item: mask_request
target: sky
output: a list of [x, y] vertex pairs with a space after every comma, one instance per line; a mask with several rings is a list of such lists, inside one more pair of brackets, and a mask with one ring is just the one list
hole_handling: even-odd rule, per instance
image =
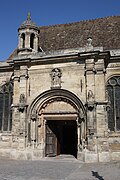
[[120, 0], [0, 0], [0, 61], [5, 61], [12, 53], [17, 47], [18, 45], [18, 31], [17, 31], [23, 21], [26, 20], [28, 12], [30, 12], [32, 20], [39, 26], [44, 26], [58, 24], [62, 24], [66, 23], [77, 22], [82, 20], [86, 20], [100, 18], [109, 16], [113, 16], [120, 15]]

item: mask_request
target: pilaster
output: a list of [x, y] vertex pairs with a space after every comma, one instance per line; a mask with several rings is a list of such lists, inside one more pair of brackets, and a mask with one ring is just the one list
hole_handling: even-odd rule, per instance
[[95, 60], [93, 59], [86, 59], [85, 64], [85, 70], [86, 86], [86, 98], [87, 114], [87, 129], [89, 133], [90, 134], [96, 131], [95, 113], [95, 105], [96, 107], [95, 102]]
[[13, 146], [15, 146], [14, 144], [16, 143], [16, 146], [20, 146], [19, 147], [19, 148], [23, 148], [25, 147], [25, 143], [26, 133], [27, 132], [26, 128], [27, 126], [26, 121], [26, 117], [27, 99], [28, 93], [27, 91], [28, 87], [27, 89], [28, 83], [27, 85], [28, 77], [27, 66], [16, 66], [14, 70], [14, 94], [12, 107], [13, 109], [13, 126], [12, 130], [13, 138]]
[[97, 104], [96, 111], [97, 127], [97, 135], [100, 136], [105, 136], [105, 135], [107, 131], [107, 113], [106, 108], [107, 104], [106, 99], [105, 80], [105, 75], [106, 71], [105, 70], [105, 66], [104, 59], [98, 59], [95, 63], [96, 74], [95, 75], [95, 95]]

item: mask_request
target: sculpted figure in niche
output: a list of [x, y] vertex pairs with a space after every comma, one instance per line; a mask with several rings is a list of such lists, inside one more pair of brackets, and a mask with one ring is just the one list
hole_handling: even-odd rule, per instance
[[21, 104], [25, 104], [26, 101], [25, 96], [26, 95], [22, 94], [20, 96], [20, 100], [19, 100]]
[[51, 85], [52, 88], [57, 87], [59, 87], [60, 89], [61, 85], [61, 74], [62, 74], [60, 70], [61, 69], [56, 68], [54, 69], [53, 69], [50, 75], [51, 75], [51, 79], [52, 87]]
[[94, 100], [94, 96], [92, 90], [89, 90], [88, 93], [88, 101], [93, 101]]

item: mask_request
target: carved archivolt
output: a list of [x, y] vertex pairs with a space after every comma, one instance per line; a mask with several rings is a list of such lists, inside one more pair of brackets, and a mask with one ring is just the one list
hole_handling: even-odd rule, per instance
[[[81, 119], [85, 119], [86, 117], [86, 112], [85, 108], [82, 103], [77, 96], [69, 91], [62, 89], [51, 89], [53, 90], [49, 90], [43, 93], [35, 99], [31, 105], [28, 109], [28, 119], [30, 119], [32, 114], [36, 115], [40, 114], [44, 114], [43, 113], [51, 110], [52, 112], [53, 110], [57, 111], [57, 106], [59, 106], [60, 110], [65, 112], [66, 111], [77, 112]], [[67, 108], [63, 110], [63, 107]]]
[[[45, 92], [36, 98], [28, 109], [28, 126], [29, 142], [31, 142], [34, 146], [37, 141], [38, 145], [44, 138], [44, 131], [45, 125], [47, 122], [45, 118], [52, 115], [52, 118], [60, 118], [62, 117], [63, 119], [68, 118], [69, 121], [69, 117], [74, 119], [75, 120], [76, 120], [78, 127], [81, 128], [86, 129], [82, 127], [84, 126], [86, 121], [85, 110], [82, 103], [77, 96], [70, 92], [66, 90], [60, 89], [52, 89]], [[82, 123], [83, 121], [83, 125], [81, 125]]]
[[61, 97], [57, 98], [54, 98], [45, 102], [45, 105], [44, 103], [40, 109], [40, 113], [39, 111], [40, 115], [42, 113], [76, 113], [77, 111], [77, 110], [74, 104], [67, 99], [63, 98], [59, 98]]

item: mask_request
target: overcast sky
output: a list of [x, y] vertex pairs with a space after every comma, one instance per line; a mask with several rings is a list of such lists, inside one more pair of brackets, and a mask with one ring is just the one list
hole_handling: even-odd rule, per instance
[[68, 23], [71, 22], [75, 22], [83, 20], [93, 19], [110, 16], [120, 15], [120, 0], [0, 0], [0, 60], [6, 60], [14, 50], [17, 46], [18, 42], [18, 35], [17, 30], [22, 22], [27, 19], [27, 14], [30, 10], [31, 14], [32, 20], [37, 23], [38, 27], [39, 26]]

